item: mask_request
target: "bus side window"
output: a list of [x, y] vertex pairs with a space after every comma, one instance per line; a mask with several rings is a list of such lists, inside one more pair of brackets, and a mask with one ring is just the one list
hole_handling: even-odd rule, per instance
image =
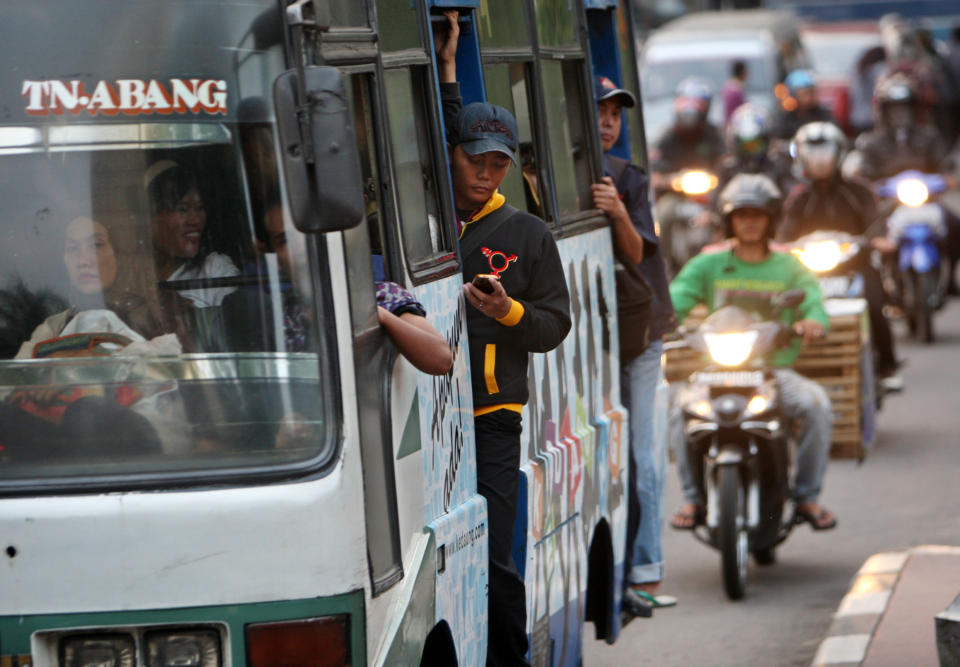
[[586, 132], [585, 112], [580, 101], [593, 98], [583, 92], [580, 80], [580, 70], [584, 66], [583, 61], [544, 60], [542, 64], [544, 105], [547, 118], [549, 140], [554, 168], [554, 182], [558, 213], [561, 218], [591, 207], [590, 185], [591, 181], [589, 138]]
[[523, 61], [505, 63], [485, 64], [484, 69], [486, 89], [489, 102], [507, 108], [517, 119], [519, 134], [519, 169], [510, 169], [500, 189], [509, 202], [526, 202], [527, 211], [541, 217], [544, 213], [542, 204], [540, 182], [535, 144], [532, 132], [529, 99], [529, 65]]
[[413, 272], [425, 263], [431, 266], [438, 256], [445, 257], [453, 254], [453, 242], [442, 226], [439, 214], [437, 176], [424, 104], [427, 97], [424, 83], [427, 71], [422, 67], [388, 69], [385, 74], [386, 104], [389, 121], [395, 184], [404, 248]]

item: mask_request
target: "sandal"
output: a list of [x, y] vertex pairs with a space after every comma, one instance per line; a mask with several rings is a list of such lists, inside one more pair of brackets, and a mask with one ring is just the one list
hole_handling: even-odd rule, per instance
[[838, 522], [836, 516], [825, 508], [819, 506], [819, 511], [815, 513], [808, 510], [801, 509], [798, 505], [796, 511], [797, 523], [809, 523], [813, 529], [818, 531], [831, 529], [835, 528]]
[[677, 530], [692, 530], [705, 522], [706, 514], [705, 509], [700, 506], [695, 506], [693, 512], [687, 511], [683, 506], [675, 512], [670, 522], [671, 527]]
[[631, 591], [651, 605], [654, 609], [658, 608], [671, 607], [676, 606], [678, 601], [676, 597], [668, 595], [656, 594], [652, 594], [641, 589], [631, 588]]

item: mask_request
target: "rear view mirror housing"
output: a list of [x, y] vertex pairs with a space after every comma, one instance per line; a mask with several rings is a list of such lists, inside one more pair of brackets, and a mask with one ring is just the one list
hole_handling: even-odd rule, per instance
[[[274, 84], [274, 98], [285, 181], [291, 216], [297, 230], [306, 233], [318, 233], [347, 230], [358, 225], [364, 218], [363, 182], [358, 152], [342, 75], [335, 67], [309, 66], [302, 69], [303, 82], [297, 70], [289, 70], [278, 77]], [[301, 98], [306, 101], [301, 108], [297, 101]]]

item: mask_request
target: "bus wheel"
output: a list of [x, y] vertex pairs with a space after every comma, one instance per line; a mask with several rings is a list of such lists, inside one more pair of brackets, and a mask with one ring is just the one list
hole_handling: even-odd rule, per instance
[[426, 638], [420, 662], [420, 667], [457, 667], [459, 663], [456, 654], [456, 650], [451, 631], [446, 621], [440, 621], [430, 632]]

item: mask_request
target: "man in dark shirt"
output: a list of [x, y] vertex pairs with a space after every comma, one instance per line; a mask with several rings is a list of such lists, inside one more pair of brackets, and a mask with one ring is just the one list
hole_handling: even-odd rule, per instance
[[528, 398], [528, 364], [530, 353], [548, 352], [561, 344], [571, 327], [569, 295], [558, 250], [551, 231], [540, 218], [508, 205], [498, 190], [516, 156], [519, 147], [517, 122], [507, 109], [487, 103], [474, 103], [461, 108], [456, 80], [455, 58], [458, 35], [456, 11], [447, 11], [447, 31], [436, 44], [462, 258], [473, 398], [478, 492], [486, 498], [489, 524], [488, 666], [528, 665], [527, 654], [525, 584], [517, 572], [512, 555], [513, 528], [517, 513], [522, 424], [521, 411]]
[[663, 351], [662, 336], [675, 328], [675, 319], [668, 288], [664, 264], [652, 218], [648, 195], [649, 183], [643, 170], [609, 152], [617, 142], [622, 128], [622, 108], [635, 106], [634, 96], [605, 77], [597, 76], [595, 82], [599, 128], [604, 157], [604, 177], [602, 182], [592, 186], [594, 205], [605, 212], [612, 222], [614, 243], [621, 261], [633, 262], [652, 288], [653, 302], [650, 342], [645, 350], [633, 359], [625, 359], [621, 348], [621, 398], [629, 413], [630, 449], [630, 473], [627, 556], [628, 570], [626, 579], [629, 586], [624, 598], [625, 609], [645, 615], [649, 607], [671, 606], [677, 602], [673, 597], [658, 594], [663, 575], [661, 506], [664, 499], [664, 486], [667, 457], [665, 440], [656, 438], [654, 431], [654, 406], [657, 387], [662, 377], [661, 356]]
[[[877, 221], [878, 213], [874, 194], [868, 184], [858, 179], [848, 179], [840, 174], [840, 165], [846, 149], [846, 140], [842, 131], [833, 124], [817, 122], [803, 126], [796, 136], [796, 160], [808, 182], [794, 188], [784, 206], [785, 219], [777, 234], [778, 241], [791, 242], [816, 231], [836, 231], [858, 236], [868, 236], [876, 248], [889, 250]], [[898, 389], [903, 385], [896, 373], [898, 366], [891, 329], [882, 311], [885, 299], [881, 277], [869, 260], [869, 247], [849, 261], [850, 267], [860, 273], [864, 281], [864, 295], [867, 300], [873, 339], [877, 355], [877, 372], [889, 389]]]

